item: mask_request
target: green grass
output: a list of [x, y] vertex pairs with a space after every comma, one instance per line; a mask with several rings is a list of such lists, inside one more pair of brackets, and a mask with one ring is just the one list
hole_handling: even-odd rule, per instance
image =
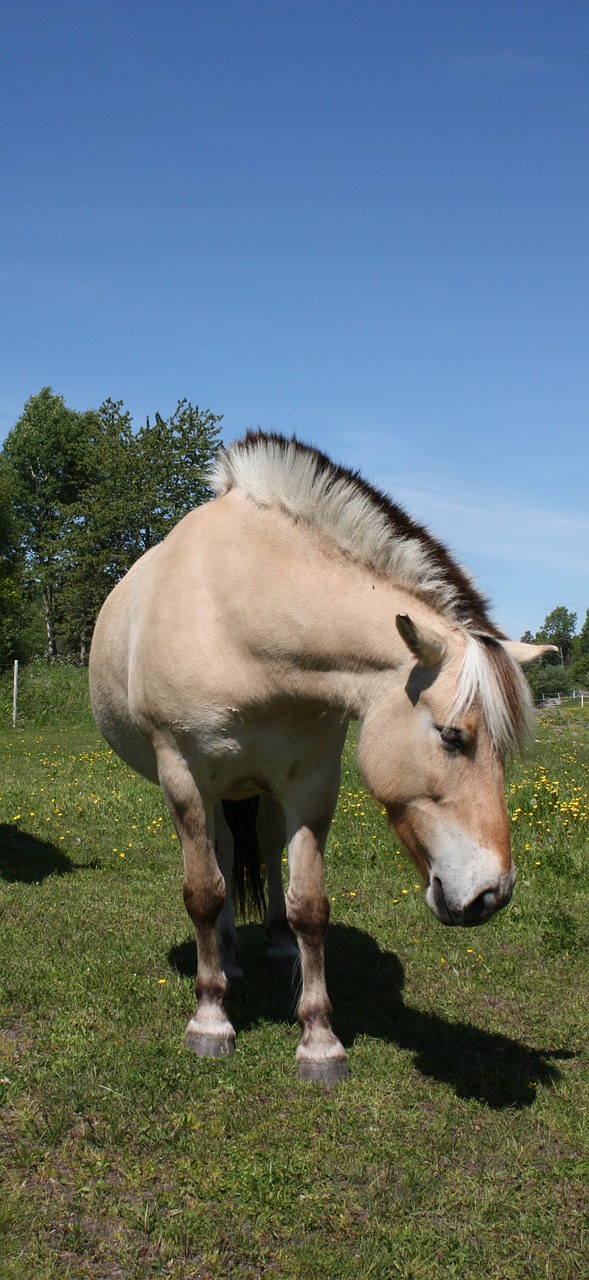
[[[20, 669], [18, 679], [17, 714], [17, 727], [34, 725], [36, 728], [88, 722], [90, 715], [88, 700], [88, 683], [87, 672], [71, 663], [59, 661], [51, 664], [45, 660], [39, 659]], [[13, 671], [5, 669], [0, 675], [0, 725], [11, 726], [13, 711]]]
[[[509, 770], [508, 794], [519, 879], [512, 905], [481, 931], [445, 930], [427, 913], [414, 871], [359, 781], [349, 753], [326, 865], [332, 915], [326, 963], [337, 1031], [349, 1049], [351, 1079], [333, 1092], [297, 1081], [293, 1062], [297, 1039], [294, 991], [265, 973], [263, 928], [252, 922], [241, 929], [247, 982], [229, 995], [230, 1014], [238, 1032], [237, 1052], [229, 1062], [198, 1061], [183, 1046], [184, 1027], [193, 1007], [194, 946], [182, 902], [180, 854], [159, 794], [124, 768], [100, 741], [88, 715], [83, 673], [67, 670], [68, 698], [42, 671], [17, 728], [0, 727], [1, 1021], [0, 1280], [127, 1280], [154, 1276], [185, 1280], [236, 1277], [445, 1280], [587, 1277], [588, 1141], [587, 1137], [589, 732], [588, 709], [539, 719], [532, 753]], [[37, 713], [39, 690], [45, 699], [45, 721]]]

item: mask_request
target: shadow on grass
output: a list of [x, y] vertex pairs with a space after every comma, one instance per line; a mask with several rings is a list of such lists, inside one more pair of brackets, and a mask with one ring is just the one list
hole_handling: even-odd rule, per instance
[[[396, 954], [380, 950], [371, 935], [352, 927], [334, 924], [327, 935], [326, 966], [328, 989], [335, 1010], [334, 1029], [348, 1049], [360, 1034], [379, 1039], [412, 1053], [415, 1066], [422, 1075], [450, 1086], [460, 1098], [474, 1099], [494, 1109], [521, 1108], [533, 1103], [538, 1085], [549, 1085], [561, 1077], [553, 1059], [575, 1056], [568, 1053], [534, 1049], [499, 1033], [494, 1033], [407, 1006], [403, 1003], [404, 970]], [[248, 925], [239, 930], [241, 959], [246, 973], [246, 982], [235, 985], [227, 996], [228, 1012], [238, 1033], [266, 1021], [292, 1023], [296, 1006], [297, 984], [268, 973], [264, 961], [265, 934], [262, 926]], [[195, 977], [196, 958], [194, 941], [190, 940], [169, 950], [169, 964], [185, 977]]]
[[50, 876], [68, 874], [78, 869], [94, 869], [100, 864], [96, 861], [80, 864], [76, 863], [58, 847], [50, 842], [41, 839], [11, 824], [0, 824], [0, 877], [6, 881], [29, 884], [38, 883]]

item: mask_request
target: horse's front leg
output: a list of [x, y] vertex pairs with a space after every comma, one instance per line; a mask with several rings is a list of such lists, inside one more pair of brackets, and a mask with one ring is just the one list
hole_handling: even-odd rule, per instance
[[213, 806], [205, 804], [183, 759], [170, 751], [158, 755], [159, 775], [163, 793], [182, 846], [185, 873], [183, 887], [184, 901], [195, 930], [197, 952], [197, 973], [195, 985], [198, 1008], [186, 1027], [186, 1044], [200, 1057], [219, 1057], [233, 1053], [235, 1045], [235, 1032], [225, 1013], [223, 1002], [228, 984], [220, 963], [216, 925], [225, 901], [225, 881], [215, 858]]
[[301, 960], [302, 990], [298, 1008], [298, 1019], [303, 1033], [296, 1054], [299, 1077], [306, 1080], [320, 1081], [331, 1087], [348, 1077], [346, 1052], [332, 1029], [332, 1008], [326, 989], [324, 962], [324, 944], [329, 918], [329, 904], [324, 882], [323, 852], [337, 795], [337, 785], [331, 803], [324, 801], [323, 809], [291, 825], [291, 816], [288, 812], [290, 880], [286, 901], [288, 920], [297, 937]]

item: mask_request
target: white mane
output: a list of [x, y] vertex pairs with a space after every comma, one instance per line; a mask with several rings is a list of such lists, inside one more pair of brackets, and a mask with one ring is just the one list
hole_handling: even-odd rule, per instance
[[355, 475], [333, 465], [325, 467], [318, 452], [300, 446], [297, 441], [259, 435], [247, 448], [234, 445], [220, 453], [208, 482], [218, 497], [234, 488], [247, 495], [259, 506], [281, 508], [295, 520], [312, 525], [331, 539], [344, 551], [373, 569], [434, 603], [440, 611], [451, 614], [456, 601], [456, 587], [444, 576], [442, 567], [420, 537], [394, 529], [386, 512], [378, 507], [370, 490]]

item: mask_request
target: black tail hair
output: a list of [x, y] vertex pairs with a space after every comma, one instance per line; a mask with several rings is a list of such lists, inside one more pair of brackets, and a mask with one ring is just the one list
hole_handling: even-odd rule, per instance
[[234, 847], [234, 856], [232, 886], [234, 899], [243, 920], [251, 911], [263, 918], [266, 911], [266, 902], [264, 882], [263, 861], [257, 833], [256, 823], [259, 807], [259, 795], [237, 801], [222, 800], [222, 804], [224, 815], [232, 835]]

